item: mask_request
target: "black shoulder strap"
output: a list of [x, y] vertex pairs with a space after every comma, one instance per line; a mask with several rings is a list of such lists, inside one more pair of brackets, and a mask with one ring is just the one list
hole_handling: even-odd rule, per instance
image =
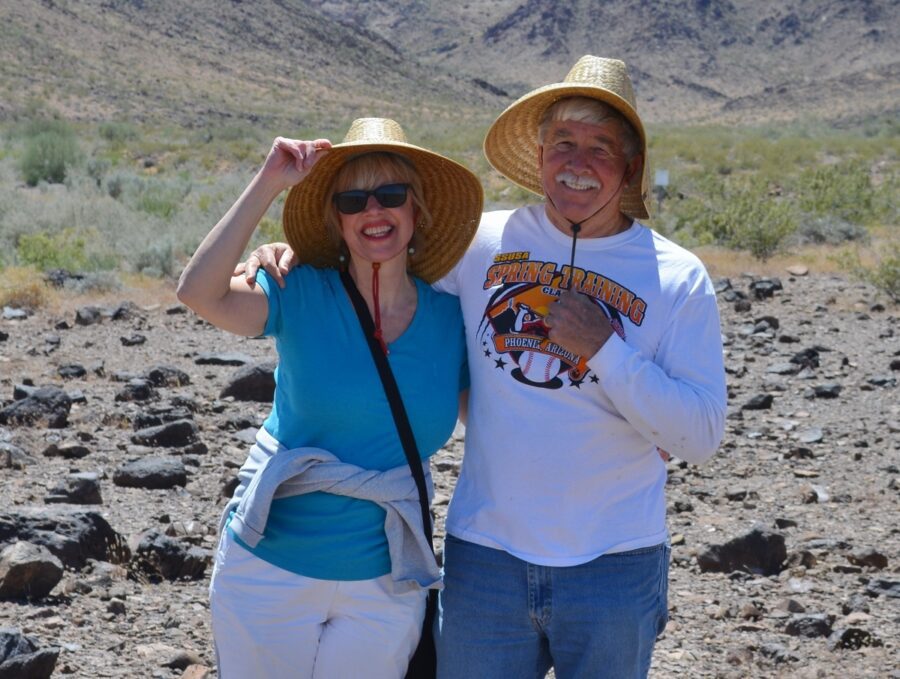
[[433, 547], [431, 518], [426, 485], [422, 463], [400, 393], [386, 356], [374, 335], [375, 327], [366, 303], [348, 272], [344, 270], [340, 272], [341, 279], [357, 314], [384, 388], [409, 466], [417, 486], [426, 538]]

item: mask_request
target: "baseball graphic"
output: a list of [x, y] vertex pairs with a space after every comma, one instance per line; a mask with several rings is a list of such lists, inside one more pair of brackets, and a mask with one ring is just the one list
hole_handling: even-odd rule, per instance
[[559, 359], [551, 355], [529, 351], [523, 353], [519, 358], [518, 362], [519, 368], [523, 376], [533, 383], [543, 383], [548, 382], [557, 376], [561, 367], [561, 363]]

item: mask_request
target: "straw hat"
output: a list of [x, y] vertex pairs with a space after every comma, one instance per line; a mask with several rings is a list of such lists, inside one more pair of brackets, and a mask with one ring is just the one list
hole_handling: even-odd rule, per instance
[[308, 263], [318, 267], [340, 267], [339, 250], [327, 233], [324, 209], [328, 199], [327, 193], [337, 172], [352, 157], [369, 152], [390, 152], [403, 156], [414, 165], [422, 181], [425, 202], [431, 214], [433, 223], [430, 227], [419, 229], [421, 248], [415, 259], [410, 259], [410, 272], [428, 282], [434, 282], [447, 273], [464, 253], [474, 235], [480, 220], [483, 204], [483, 190], [477, 177], [465, 167], [439, 154], [408, 143], [400, 125], [393, 120], [382, 118], [361, 118], [353, 122], [342, 143], [334, 145], [313, 167], [309, 174], [290, 190], [283, 209], [283, 226], [286, 237], [301, 263]]
[[487, 133], [484, 144], [484, 153], [492, 166], [511, 181], [536, 194], [544, 196], [537, 159], [539, 122], [546, 109], [560, 99], [577, 96], [595, 99], [610, 105], [622, 114], [633, 126], [640, 138], [643, 161], [643, 171], [640, 186], [635, 183], [625, 188], [619, 209], [626, 215], [639, 219], [648, 218], [649, 167], [645, 131], [637, 111], [633, 88], [624, 63], [619, 60], [586, 55], [579, 59], [562, 82], [541, 87], [523, 96], [507, 108], [495, 121]]

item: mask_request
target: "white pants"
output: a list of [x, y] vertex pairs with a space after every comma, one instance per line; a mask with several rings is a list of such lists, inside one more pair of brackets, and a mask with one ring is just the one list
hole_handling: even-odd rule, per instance
[[390, 574], [375, 579], [358, 581], [337, 581], [313, 579], [286, 571], [255, 556], [236, 542], [226, 529], [221, 538], [210, 584], [210, 608], [220, 679], [262, 679], [301, 678], [334, 679], [368, 677], [375, 679], [402, 678], [418, 642], [424, 617], [426, 593], [419, 590], [397, 595], [391, 592]]

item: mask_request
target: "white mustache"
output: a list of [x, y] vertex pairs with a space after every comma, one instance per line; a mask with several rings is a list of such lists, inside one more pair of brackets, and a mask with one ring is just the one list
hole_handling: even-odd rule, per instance
[[582, 190], [596, 188], [600, 188], [599, 182], [593, 178], [580, 176], [568, 171], [564, 171], [557, 174], [555, 178], [557, 182], [563, 183], [570, 187], [578, 190]]

